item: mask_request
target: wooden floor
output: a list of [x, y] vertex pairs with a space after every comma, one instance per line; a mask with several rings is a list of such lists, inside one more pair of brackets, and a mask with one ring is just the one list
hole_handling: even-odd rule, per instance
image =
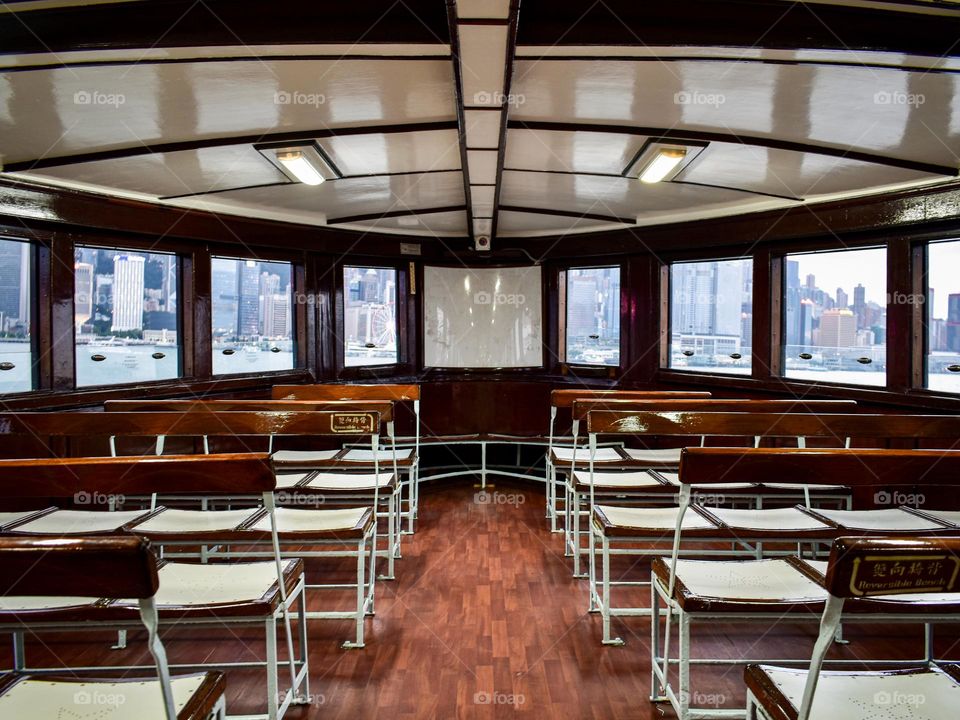
[[[417, 535], [404, 538], [404, 556], [397, 566], [397, 580], [379, 585], [376, 617], [368, 622], [368, 643], [363, 650], [341, 650], [338, 645], [350, 632], [349, 622], [316, 622], [310, 629], [312, 707], [292, 709], [288, 718], [478, 718], [653, 718], [674, 717], [667, 707], [649, 703], [649, 624], [639, 617], [617, 624], [617, 632], [627, 639], [626, 647], [610, 648], [600, 646], [600, 617], [587, 613], [586, 582], [572, 580], [560, 537], [545, 530], [542, 490], [534, 485], [497, 484], [493, 502], [478, 501], [472, 484], [423, 485], [421, 516]], [[722, 657], [735, 657], [747, 646], [755, 656], [808, 657], [816, 631], [816, 622], [779, 625], [771, 632], [761, 625], [700, 628], [700, 647]], [[131, 636], [131, 648], [123, 652], [108, 650], [110, 636], [92, 634], [28, 640], [29, 658], [36, 663], [54, 660], [113, 663], [145, 658], [141, 635]], [[209, 630], [172, 633], [165, 638], [172, 658], [252, 659], [262, 648], [256, 632]], [[911, 627], [888, 639], [867, 637], [878, 629], [847, 629], [851, 644], [837, 651], [852, 658], [876, 652], [892, 658], [920, 652], [919, 628]], [[742, 667], [696, 671], [694, 690], [702, 701], [733, 708], [743, 705]], [[261, 711], [266, 682], [253, 670], [228, 673], [228, 711], [233, 714]], [[960, 658], [956, 631], [943, 632], [937, 649]], [[642, 570], [624, 557], [617, 571], [642, 579]], [[637, 603], [644, 603], [649, 591], [645, 588], [630, 591]]]

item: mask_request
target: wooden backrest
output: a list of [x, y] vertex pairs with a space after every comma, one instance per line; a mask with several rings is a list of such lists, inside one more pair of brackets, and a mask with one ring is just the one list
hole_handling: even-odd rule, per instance
[[420, 400], [420, 386], [416, 384], [334, 384], [299, 385], [278, 385], [273, 387], [271, 398], [281, 400], [384, 400], [410, 402]]
[[308, 400], [263, 400], [109, 400], [104, 403], [104, 410], [108, 412], [156, 412], [160, 411], [177, 412], [221, 412], [292, 411], [296, 412], [337, 411], [341, 410], [378, 412], [382, 422], [391, 422], [393, 418], [394, 403], [392, 401], [356, 400], [316, 401]]
[[831, 449], [761, 448], [684, 448], [681, 453], [679, 476], [681, 484], [706, 484], [728, 482], [760, 483], [771, 482], [794, 484], [833, 484], [851, 487], [893, 485], [932, 486], [960, 486], [960, 451], [943, 450]]
[[221, 412], [200, 411], [184, 412], [121, 412], [99, 413], [73, 412], [43, 413], [0, 413], [0, 434], [30, 434], [38, 436], [202, 436], [284, 435], [301, 436], [332, 435], [368, 435], [380, 432], [380, 416], [378, 412], [345, 410], [310, 412], [255, 411]]
[[643, 412], [602, 410], [590, 412], [587, 417], [588, 432], [600, 434], [633, 434], [677, 436], [812, 437], [853, 438], [960, 438], [960, 416], [948, 415], [829, 414], [779, 413], [679, 412]]
[[573, 402], [573, 419], [583, 420], [589, 412], [601, 410], [630, 411], [653, 411], [779, 413], [795, 412], [806, 413], [839, 413], [855, 411], [857, 404], [854, 400], [814, 400], [808, 401], [788, 399], [759, 400], [743, 399], [714, 399], [624, 400], [617, 398], [579, 399]]
[[891, 538], [844, 537], [836, 539], [831, 549], [826, 577], [826, 589], [835, 597], [851, 598], [895, 594], [960, 592], [960, 538]]
[[597, 398], [621, 399], [626, 400], [637, 400], [680, 399], [687, 398], [691, 399], [711, 397], [711, 393], [703, 391], [636, 391], [601, 389], [581, 389], [555, 389], [551, 391], [550, 398], [551, 406], [559, 408], [570, 408], [575, 400]]
[[34, 537], [0, 538], [0, 596], [71, 596], [121, 599], [151, 597], [157, 593], [158, 583], [156, 560], [145, 540], [132, 537], [55, 539]]
[[97, 493], [107, 496], [125, 496], [178, 493], [219, 494], [259, 494], [276, 489], [276, 479], [268, 454], [261, 453], [191, 455], [18, 459], [0, 460], [0, 497], [36, 497], [65, 498]]

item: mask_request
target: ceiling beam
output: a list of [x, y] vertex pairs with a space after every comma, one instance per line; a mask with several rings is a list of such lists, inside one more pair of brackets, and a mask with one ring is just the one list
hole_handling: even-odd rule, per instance
[[466, 210], [466, 205], [454, 205], [448, 206], [415, 209], [407, 209], [378, 213], [361, 214], [327, 219], [326, 225], [345, 224], [372, 221], [397, 217], [414, 216], [441, 213], [462, 211]]
[[629, 225], [636, 225], [636, 218], [624, 218], [610, 215], [606, 215], [594, 213], [573, 211], [558, 209], [539, 208], [503, 205], [498, 208], [500, 211], [547, 215], [583, 219], [587, 219]]

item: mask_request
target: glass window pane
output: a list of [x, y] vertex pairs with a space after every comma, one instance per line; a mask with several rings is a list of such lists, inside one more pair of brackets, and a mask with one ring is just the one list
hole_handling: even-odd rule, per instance
[[214, 374], [256, 373], [289, 370], [295, 368], [294, 325], [294, 313], [292, 295], [293, 265], [287, 262], [266, 262], [257, 260], [214, 257], [212, 261], [212, 362]]
[[928, 346], [926, 387], [935, 390], [960, 394], [960, 276], [957, 271], [960, 266], [960, 241], [930, 243], [928, 250], [927, 296], [926, 301], [928, 324], [927, 332]]
[[570, 268], [566, 274], [566, 362], [573, 364], [612, 366], [620, 366], [620, 267], [604, 267], [600, 268]]
[[180, 374], [178, 291], [178, 259], [175, 254], [131, 251], [126, 249], [77, 246], [75, 254], [75, 295], [74, 302], [75, 324], [76, 378], [78, 387], [129, 383], [177, 378]]
[[344, 267], [344, 363], [346, 367], [394, 364], [398, 362], [396, 312], [397, 292], [397, 270], [388, 268], [356, 267]]
[[673, 369], [732, 374], [749, 375], [752, 370], [752, 288], [753, 272], [751, 259], [726, 260], [677, 263], [671, 265], [670, 289], [671, 339], [669, 367]]
[[0, 335], [0, 393], [12, 393], [29, 391], [34, 388], [34, 356], [31, 335], [33, 296], [32, 270], [34, 249], [30, 243], [0, 238]]
[[785, 375], [789, 378], [847, 384], [885, 386], [886, 380], [886, 248], [871, 248], [818, 253], [786, 255], [785, 259], [784, 306]]

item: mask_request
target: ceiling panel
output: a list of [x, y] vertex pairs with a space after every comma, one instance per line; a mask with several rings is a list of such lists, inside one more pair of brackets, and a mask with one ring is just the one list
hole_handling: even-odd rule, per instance
[[452, 129], [437, 131], [385, 133], [338, 136], [317, 141], [344, 175], [360, 175], [460, 169], [460, 153], [458, 132]]
[[428, 236], [467, 236], [467, 220], [465, 211], [455, 211], [453, 212], [431, 213], [384, 218], [378, 220], [338, 225], [336, 226], [347, 229], [405, 234], [420, 234]]
[[16, 174], [20, 176], [40, 181], [54, 181], [103, 191], [120, 190], [157, 196], [189, 194], [271, 183], [287, 182], [287, 178], [250, 145], [236, 145], [79, 163]]
[[498, 235], [511, 236], [537, 235], [545, 232], [554, 233], [580, 232], [603, 231], [628, 227], [622, 223], [602, 222], [595, 219], [545, 215], [540, 213], [528, 213], [503, 210], [498, 213]]
[[517, 61], [511, 92], [525, 99], [511, 114], [511, 120], [528, 120], [610, 124], [742, 134], [878, 154], [935, 164], [960, 165], [960, 77], [950, 73], [909, 72], [896, 69], [831, 65], [798, 65], [749, 62], [687, 61], [649, 60], [617, 60]]
[[488, 110], [464, 110], [467, 148], [499, 148], [499, 142], [502, 113]]
[[469, 177], [471, 184], [495, 184], [497, 173], [497, 164], [499, 155], [497, 151], [483, 151], [467, 150], [467, 158], [469, 173]]
[[510, 0], [457, 0], [456, 5], [458, 19], [505, 19], [509, 16]]
[[459, 31], [461, 67], [463, 91], [463, 101], [466, 106], [501, 106], [504, 100], [504, 65], [506, 54], [508, 29], [507, 25], [459, 25]]
[[339, 60], [264, 60], [132, 65], [128, 67], [92, 66], [37, 70], [0, 74], [0, 157], [4, 163], [168, 142], [182, 142], [237, 135], [455, 119], [452, 67], [448, 60]]
[[633, 178], [610, 178], [598, 176], [570, 175], [504, 171], [500, 200], [501, 206], [559, 210], [627, 219], [636, 217], [640, 224], [673, 221], [687, 214], [690, 218], [791, 206], [795, 202], [764, 197], [736, 191], [670, 183], [644, 184]]
[[324, 224], [327, 218], [342, 218], [407, 210], [443, 207], [462, 206], [464, 202], [462, 175], [459, 171], [437, 173], [338, 179], [314, 186], [299, 184], [232, 191], [215, 195], [170, 200], [169, 204], [254, 217], [259, 217], [314, 224]]
[[621, 174], [647, 138], [643, 136], [609, 133], [529, 130], [525, 129], [509, 129], [507, 138], [505, 168], [514, 169], [535, 169], [559, 172]]
[[814, 196], [928, 181], [942, 181], [943, 177], [900, 168], [861, 162], [844, 158], [729, 143], [711, 143], [697, 158], [678, 175], [677, 180], [719, 185], [773, 194], [806, 198]]

